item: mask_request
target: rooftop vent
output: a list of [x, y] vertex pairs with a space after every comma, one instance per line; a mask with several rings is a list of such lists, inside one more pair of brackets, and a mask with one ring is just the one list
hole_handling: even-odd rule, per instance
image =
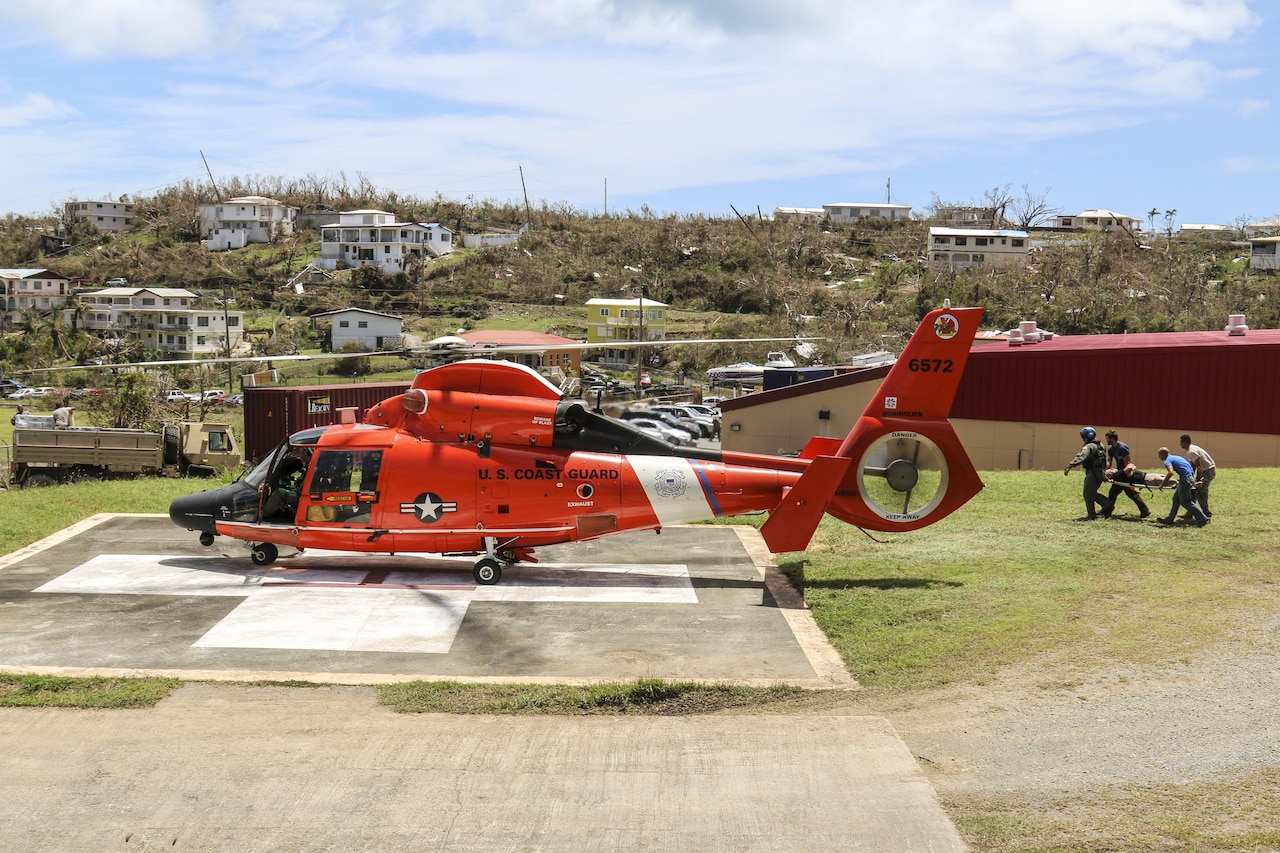
[[1230, 314], [1228, 324], [1225, 328], [1229, 336], [1244, 336], [1248, 330], [1248, 326], [1246, 322], [1245, 314]]

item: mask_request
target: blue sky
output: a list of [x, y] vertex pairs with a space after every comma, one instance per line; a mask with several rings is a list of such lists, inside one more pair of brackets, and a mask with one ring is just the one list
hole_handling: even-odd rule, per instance
[[522, 168], [531, 201], [596, 212], [635, 210], [720, 215], [835, 202], [884, 201], [890, 180], [893, 201], [922, 210], [934, 199], [976, 203], [992, 187], [1027, 188], [1070, 214], [1096, 206], [1144, 219], [1150, 209], [1175, 210], [1178, 225], [1280, 217], [1280, 131], [1273, 93], [1280, 93], [1280, 3], [1261, 0], [744, 0], [404, 0], [4, 0], [0, 13], [7, 44], [0, 67], [0, 212], [41, 213], [64, 201], [144, 193], [185, 178], [205, 180], [202, 150], [216, 176], [358, 176], [403, 194], [519, 201]]

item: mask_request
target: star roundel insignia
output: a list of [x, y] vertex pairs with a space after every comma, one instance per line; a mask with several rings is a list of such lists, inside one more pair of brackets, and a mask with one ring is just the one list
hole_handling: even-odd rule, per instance
[[401, 503], [400, 508], [400, 513], [413, 513], [418, 520], [425, 523], [432, 523], [440, 519], [445, 512], [457, 512], [457, 503], [445, 501], [433, 493], [427, 492], [418, 495], [412, 503]]

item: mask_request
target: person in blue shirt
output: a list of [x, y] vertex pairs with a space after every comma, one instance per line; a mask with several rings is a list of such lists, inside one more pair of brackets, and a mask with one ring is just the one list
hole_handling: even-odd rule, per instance
[[1188, 460], [1180, 456], [1170, 454], [1167, 446], [1158, 449], [1158, 455], [1166, 471], [1164, 479], [1160, 486], [1161, 491], [1175, 476], [1178, 480], [1171, 509], [1168, 516], [1156, 520], [1159, 524], [1170, 525], [1175, 522], [1180, 505], [1188, 510], [1198, 526], [1202, 527], [1209, 523], [1209, 519], [1196, 502], [1194, 496], [1194, 468]]

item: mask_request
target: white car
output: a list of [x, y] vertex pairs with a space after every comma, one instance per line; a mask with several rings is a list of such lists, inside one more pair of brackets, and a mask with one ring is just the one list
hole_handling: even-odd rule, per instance
[[22, 388], [8, 395], [7, 399], [28, 399], [45, 397], [55, 393], [58, 389], [48, 386]]
[[674, 445], [681, 446], [689, 446], [695, 443], [693, 437], [686, 431], [671, 427], [659, 420], [652, 418], [633, 418], [628, 418], [625, 422], [650, 435], [656, 437], [660, 436], [664, 440]]

